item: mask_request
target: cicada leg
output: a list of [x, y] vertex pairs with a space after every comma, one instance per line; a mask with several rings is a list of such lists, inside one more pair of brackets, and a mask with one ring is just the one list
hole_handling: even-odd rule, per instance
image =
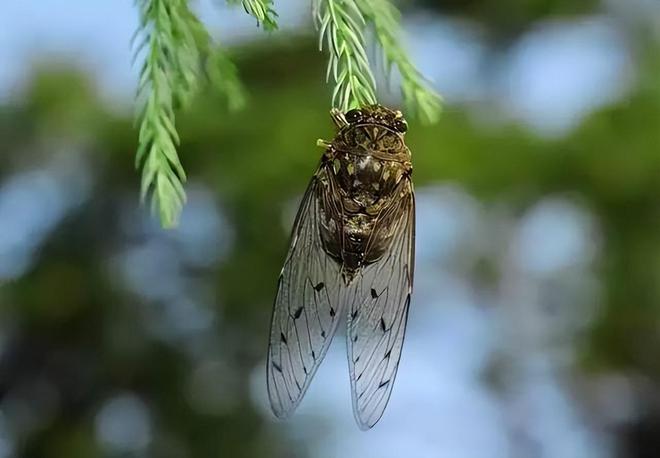
[[330, 114], [333, 121], [337, 128], [341, 128], [346, 126], [349, 124], [345, 117], [344, 113], [340, 111], [340, 110], [336, 108], [332, 108], [330, 111]]

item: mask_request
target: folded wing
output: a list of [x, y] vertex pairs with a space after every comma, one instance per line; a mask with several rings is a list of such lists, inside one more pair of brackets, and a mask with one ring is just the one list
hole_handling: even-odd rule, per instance
[[340, 265], [324, 252], [321, 244], [319, 226], [322, 220], [322, 213], [327, 205], [332, 205], [334, 201], [329, 194], [331, 190], [327, 180], [333, 178], [322, 165], [311, 181], [301, 203], [295, 222], [289, 251], [279, 279], [272, 319], [267, 366], [267, 382], [271, 407], [277, 417], [284, 418], [290, 415], [300, 402], [329, 347], [342, 313], [339, 296], [342, 285]]
[[415, 214], [412, 184], [405, 178], [400, 185], [401, 198], [379, 215], [374, 234], [379, 230], [379, 225], [393, 231], [392, 241], [389, 250], [376, 262], [360, 270], [342, 299], [348, 306], [348, 354], [354, 414], [361, 429], [371, 428], [381, 417], [390, 397], [402, 350], [413, 282]]

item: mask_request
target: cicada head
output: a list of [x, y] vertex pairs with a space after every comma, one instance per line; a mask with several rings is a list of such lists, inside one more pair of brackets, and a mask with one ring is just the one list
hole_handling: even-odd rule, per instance
[[358, 108], [350, 110], [345, 114], [345, 118], [349, 125], [356, 125], [360, 124], [379, 125], [388, 128], [397, 132], [403, 134], [407, 131], [407, 123], [400, 110], [392, 110], [381, 105], [375, 105], [368, 105]]
[[[390, 153], [396, 153], [405, 149], [403, 138], [407, 128], [407, 124], [401, 112], [376, 104], [350, 110], [341, 116], [343, 122], [337, 137], [349, 148], [356, 148], [368, 151], [378, 151]], [[340, 115], [336, 112], [335, 116]]]

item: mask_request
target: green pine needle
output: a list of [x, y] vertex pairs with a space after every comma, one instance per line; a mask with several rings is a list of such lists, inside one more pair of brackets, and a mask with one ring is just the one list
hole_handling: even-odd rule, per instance
[[187, 106], [196, 91], [198, 82], [199, 51], [195, 37], [196, 26], [191, 25], [193, 16], [184, 0], [167, 1], [161, 0], [137, 0], [140, 16], [140, 27], [137, 33], [142, 36], [142, 41], [136, 48], [136, 54], [146, 47], [138, 89], [138, 116], [140, 120], [139, 145], [136, 157], [136, 167], [142, 167], [141, 196], [143, 201], [152, 193], [152, 207], [159, 215], [162, 226], [170, 228], [176, 225], [186, 197], [183, 186], [186, 176], [176, 150], [179, 140], [175, 125], [175, 106]]
[[140, 16], [140, 25], [134, 38], [140, 40], [135, 47], [135, 57], [143, 56], [144, 60], [141, 68], [138, 92], [139, 145], [136, 156], [136, 167], [142, 167], [141, 198], [144, 202], [150, 195], [152, 210], [159, 215], [162, 226], [168, 228], [176, 226], [186, 198], [183, 186], [186, 176], [177, 152], [180, 140], [175, 127], [175, 110], [187, 108], [199, 91], [202, 79], [205, 74], [214, 86], [224, 95], [230, 108], [239, 108], [244, 102], [244, 92], [233, 63], [221, 49], [215, 49], [207, 30], [190, 9], [186, 0], [136, 0]]
[[216, 91], [225, 98], [229, 109], [233, 111], [241, 108], [245, 105], [246, 99], [246, 91], [240, 80], [237, 69], [235, 65], [224, 48], [220, 46], [212, 39], [205, 26], [188, 10], [190, 14], [190, 25], [194, 32], [195, 38], [203, 63], [201, 70]]
[[432, 123], [438, 121], [441, 105], [441, 98], [429, 85], [412, 63], [407, 53], [400, 44], [399, 11], [387, 0], [316, 0], [316, 19], [319, 31], [321, 49], [325, 41], [330, 54], [327, 71], [328, 80], [332, 77], [334, 84], [332, 105], [344, 111], [356, 106], [375, 103], [376, 99], [376, 83], [368, 61], [365, 45], [364, 29], [368, 23], [373, 26], [376, 39], [382, 49], [388, 73], [393, 65], [397, 68], [401, 76], [401, 89], [407, 111], [420, 118], [423, 122]]
[[375, 79], [370, 68], [364, 44], [364, 32], [365, 22], [354, 0], [319, 0], [316, 6], [316, 17], [320, 37], [319, 46], [322, 50], [324, 41], [330, 54], [327, 69], [327, 79], [334, 79], [334, 88], [332, 100], [332, 105], [344, 111], [353, 107], [376, 103], [375, 86]]
[[423, 122], [430, 123], [437, 122], [441, 109], [441, 97], [435, 91], [430, 88], [428, 83], [414, 65], [400, 43], [400, 29], [399, 24], [400, 14], [396, 7], [387, 0], [355, 0], [365, 19], [373, 25], [376, 38], [382, 50], [388, 74], [392, 65], [396, 66], [401, 76], [401, 89], [407, 110], [420, 118]]
[[247, 13], [252, 16], [257, 20], [257, 26], [262, 25], [265, 31], [272, 31], [278, 28], [276, 17], [278, 16], [272, 5], [273, 4], [272, 0], [226, 0], [231, 4], [241, 4]]

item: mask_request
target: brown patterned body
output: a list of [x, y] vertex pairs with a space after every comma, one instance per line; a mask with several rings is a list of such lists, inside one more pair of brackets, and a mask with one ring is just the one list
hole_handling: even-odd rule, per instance
[[[358, 269], [378, 261], [388, 249], [396, 225], [401, 215], [397, 214], [397, 201], [412, 192], [408, 179], [412, 173], [411, 156], [403, 141], [402, 134], [386, 124], [394, 120], [380, 119], [367, 119], [363, 122], [342, 127], [324, 155], [325, 166], [320, 169], [319, 178], [324, 187], [319, 190], [320, 194], [335, 196], [335, 202], [329, 202], [322, 207], [324, 218], [321, 228], [321, 238], [325, 252], [343, 265], [345, 277], [349, 281]], [[334, 179], [329, 179], [330, 173]]]

